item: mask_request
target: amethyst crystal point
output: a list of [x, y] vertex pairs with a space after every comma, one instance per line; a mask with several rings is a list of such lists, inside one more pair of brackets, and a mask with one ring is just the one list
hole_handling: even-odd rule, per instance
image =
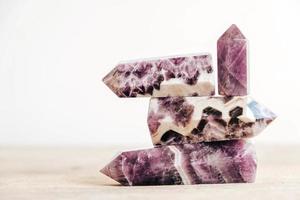
[[218, 88], [219, 94], [227, 96], [242, 96], [248, 94], [248, 90], [247, 65], [247, 41], [245, 37], [241, 32], [236, 25], [232, 25], [218, 40], [217, 45], [218, 69]]
[[149, 60], [143, 60], [118, 64], [111, 72], [104, 77], [103, 81], [110, 89], [120, 97], [130, 97], [151, 96], [155, 97], [176, 96], [210, 96], [215, 93], [214, 84], [214, 77], [212, 65], [212, 60], [210, 54], [200, 54], [202, 55], [197, 55], [174, 57], [164, 58]]
[[175, 97], [151, 98], [149, 107], [148, 118], [148, 125], [154, 145], [164, 145], [188, 143], [195, 143], [204, 141], [208, 142], [213, 141], [239, 139], [252, 137], [258, 134], [271, 122], [277, 117], [271, 111], [246, 96], [237, 96], [232, 98], [224, 97]]
[[252, 145], [243, 140], [234, 140], [230, 141], [223, 141], [207, 143], [189, 144], [165, 146], [155, 148], [140, 150], [124, 152], [119, 155], [100, 171], [123, 185], [162, 185], [185, 184], [221, 183], [237, 183], [254, 182], [256, 171], [256, 159], [254, 149]]

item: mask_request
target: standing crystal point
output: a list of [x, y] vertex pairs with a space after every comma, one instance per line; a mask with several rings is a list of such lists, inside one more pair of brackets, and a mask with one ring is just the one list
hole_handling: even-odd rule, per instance
[[242, 139], [252, 137], [258, 134], [270, 124], [276, 117], [274, 113], [252, 99], [246, 96], [237, 96], [235, 97], [175, 97], [151, 98], [149, 106], [148, 117], [148, 125], [151, 135], [152, 141], [154, 145], [163, 145], [204, 142], [237, 139]]
[[155, 97], [176, 96], [210, 96], [215, 94], [214, 81], [214, 75], [212, 65], [212, 60], [209, 54], [199, 54], [197, 55], [182, 56], [153, 59], [146, 59], [138, 61], [118, 64], [114, 69], [103, 78], [103, 82], [119, 97], [136, 97], [151, 96]]
[[225, 141], [206, 143], [190, 144], [163, 146], [155, 148], [140, 150], [124, 152], [120, 154], [106, 166], [101, 171], [102, 173], [113, 179], [123, 185], [169, 185], [188, 184], [223, 183], [241, 183], [254, 182], [256, 173], [256, 160], [254, 148], [251, 144], [243, 140], [234, 140], [230, 141]]
[[236, 25], [232, 25], [218, 40], [217, 45], [218, 72], [218, 88], [219, 94], [227, 96], [242, 96], [248, 94], [248, 81], [247, 73], [248, 75], [247, 68], [247, 40], [241, 32]]

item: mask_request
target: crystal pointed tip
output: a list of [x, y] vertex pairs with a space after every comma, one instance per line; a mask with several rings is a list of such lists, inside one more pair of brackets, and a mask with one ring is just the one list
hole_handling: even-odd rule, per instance
[[107, 168], [107, 166], [103, 167], [100, 171], [101, 173], [111, 178], [109, 171]]
[[229, 30], [236, 30], [240, 31], [237, 25], [236, 24], [232, 24], [228, 29]]
[[270, 114], [270, 119], [273, 121], [278, 117], [277, 114], [276, 115], [273, 111], [269, 110]]
[[102, 82], [114, 93], [118, 96], [120, 97], [124, 97], [115, 91], [117, 91], [116, 88], [117, 82], [114, 78], [113, 75], [116, 71], [116, 69], [114, 69], [111, 71], [102, 78]]
[[260, 120], [261, 119], [265, 119], [267, 123], [268, 124], [269, 124], [277, 118], [277, 115], [265, 106], [264, 105], [259, 103], [251, 98], [249, 104], [248, 102], [248, 106], [252, 111], [256, 119]]
[[219, 39], [219, 40], [224, 38], [237, 39], [246, 39], [246, 38], [240, 30], [236, 24], [232, 24], [221, 36]]
[[109, 74], [106, 75], [101, 79], [103, 83], [105, 83], [107, 78], [107, 75]]

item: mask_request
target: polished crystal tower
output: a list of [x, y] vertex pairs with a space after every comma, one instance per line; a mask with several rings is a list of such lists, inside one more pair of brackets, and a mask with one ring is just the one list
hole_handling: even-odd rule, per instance
[[195, 184], [230, 183], [246, 183], [255, 181], [256, 167], [256, 158], [253, 146], [249, 143], [243, 140], [233, 140], [231, 141], [222, 141], [217, 142], [193, 144], [173, 145], [141, 150], [123, 152], [115, 157], [110, 163], [101, 170], [102, 173], [110, 177], [123, 185], [166, 185]]
[[167, 145], [174, 144], [206, 142], [237, 139], [246, 139], [257, 135], [269, 125], [276, 117], [271, 111], [251, 98], [246, 96], [241, 96], [231, 97], [231, 98], [217, 96], [219, 97], [175, 97], [151, 98], [148, 113], [148, 124], [153, 144], [156, 145]]
[[247, 95], [249, 90], [248, 87], [248, 83], [247, 54], [247, 50], [248, 46], [247, 44], [247, 40], [236, 25], [232, 25], [218, 40], [217, 45], [218, 74], [218, 90], [220, 95], [231, 96], [240, 96]]
[[210, 96], [215, 94], [214, 72], [212, 65], [212, 59], [210, 54], [195, 54], [193, 55], [175, 56], [152, 59], [141, 59], [137, 61], [125, 62], [119, 64], [109, 73], [103, 78], [103, 82], [119, 97], [140, 97], [151, 96], [155, 97], [176, 96]]

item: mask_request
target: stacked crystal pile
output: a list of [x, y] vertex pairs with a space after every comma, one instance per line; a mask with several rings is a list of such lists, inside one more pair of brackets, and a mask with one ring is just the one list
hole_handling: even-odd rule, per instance
[[257, 165], [254, 147], [246, 139], [257, 135], [277, 117], [271, 111], [247, 96], [248, 92], [247, 40], [236, 25], [232, 25], [219, 39], [217, 43], [218, 71], [218, 96], [215, 96], [215, 90], [214, 69], [212, 65], [212, 58], [210, 54], [198, 54], [186, 56], [167, 57], [155, 59], [147, 59], [119, 64], [102, 80], [110, 89], [120, 97], [140, 97], [151, 96], [148, 115], [148, 125], [154, 148], [122, 152], [100, 171], [123, 185], [160, 185], [183, 184], [222, 183], [238, 183], [253, 182], [255, 178]]

